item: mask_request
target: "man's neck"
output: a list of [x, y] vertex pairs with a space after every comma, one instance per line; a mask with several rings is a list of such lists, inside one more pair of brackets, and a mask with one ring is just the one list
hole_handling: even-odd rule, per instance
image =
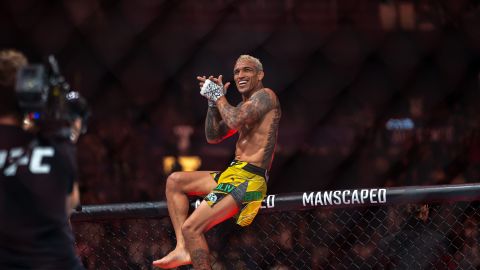
[[264, 88], [262, 83], [260, 82], [255, 89], [249, 92], [244, 94], [243, 96], [242, 94], [243, 100], [244, 101], [245, 101], [249, 99], [253, 94], [260, 90]]

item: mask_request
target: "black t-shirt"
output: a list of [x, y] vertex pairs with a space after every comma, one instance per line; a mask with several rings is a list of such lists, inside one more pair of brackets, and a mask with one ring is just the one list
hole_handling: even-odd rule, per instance
[[66, 197], [71, 191], [72, 184], [76, 176], [73, 154], [73, 146], [64, 142], [57, 143], [50, 140], [41, 139], [17, 127], [0, 125], [0, 269], [81, 269], [81, 265], [75, 253], [73, 236], [68, 221], [66, 210]]

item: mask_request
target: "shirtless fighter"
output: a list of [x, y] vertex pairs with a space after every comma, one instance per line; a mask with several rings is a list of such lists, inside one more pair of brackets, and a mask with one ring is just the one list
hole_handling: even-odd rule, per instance
[[[248, 55], [242, 55], [237, 59], [234, 69], [234, 78], [236, 86], [242, 97], [242, 102], [235, 106], [230, 105], [225, 96], [226, 91], [230, 83], [223, 84], [221, 75], [217, 77], [197, 77], [201, 90], [201, 94], [208, 99], [208, 108], [205, 125], [206, 138], [209, 143], [216, 144], [238, 132], [239, 136], [236, 145], [235, 158], [223, 172], [200, 171], [192, 172], [174, 172], [167, 178], [166, 193], [168, 209], [176, 236], [177, 243], [175, 249], [161, 259], [153, 262], [154, 266], [162, 268], [173, 268], [181, 265], [192, 264], [196, 270], [211, 269], [209, 251], [205, 238], [204, 233], [217, 224], [233, 216], [239, 226], [248, 226], [257, 214], [267, 190], [268, 171], [273, 159], [281, 113], [280, 104], [276, 94], [270, 89], [264, 87], [262, 81], [264, 74], [262, 64], [258, 59]], [[205, 196], [203, 201], [192, 214], [188, 217], [189, 202], [188, 195]]]

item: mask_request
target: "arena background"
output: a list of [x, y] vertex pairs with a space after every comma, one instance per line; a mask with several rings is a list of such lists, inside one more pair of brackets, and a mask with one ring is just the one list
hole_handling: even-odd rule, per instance
[[[479, 6], [476, 1], [318, 1], [273, 0], [253, 1], [47, 1], [1, 1], [0, 12], [0, 47], [16, 47], [27, 53], [33, 63], [41, 61], [50, 53], [56, 54], [69, 82], [89, 100], [92, 112], [88, 133], [79, 143], [80, 179], [84, 203], [97, 203], [153, 200], [161, 198], [165, 176], [163, 163], [166, 155], [192, 155], [201, 157], [201, 169], [220, 169], [232, 158], [235, 138], [214, 147], [206, 143], [203, 130], [206, 102], [198, 93], [195, 75], [222, 74], [231, 81], [233, 63], [240, 54], [249, 53], [263, 60], [266, 72], [265, 85], [278, 92], [283, 109], [277, 154], [271, 173], [270, 193], [331, 188], [443, 183], [477, 181], [480, 158], [478, 136], [480, 23]], [[192, 129], [189, 145], [178, 152], [177, 126], [187, 126], [183, 134]], [[228, 99], [235, 103], [240, 99], [233, 86], [228, 93]], [[386, 125], [389, 119], [398, 119], [390, 129]]]
[[[240, 1], [227, 0], [129, 1], [92, 0], [52, 1], [13, 0], [0, 2], [0, 47], [18, 49], [26, 53], [32, 62], [41, 62], [50, 52], [57, 56], [62, 70], [73, 87], [88, 99], [92, 111], [88, 132], [79, 142], [80, 185], [83, 205], [164, 200], [164, 181], [170, 171], [182, 169], [220, 170], [233, 158], [235, 138], [214, 146], [206, 144], [203, 127], [207, 104], [199, 94], [195, 76], [223, 74], [231, 82], [234, 62], [240, 54], [250, 54], [262, 59], [266, 75], [264, 83], [279, 95], [283, 111], [275, 160], [270, 174], [269, 193], [278, 193], [350, 188], [472, 183], [478, 181], [480, 174], [479, 106], [480, 36], [480, 2], [471, 0], [414, 1], [308, 0], [274, 0]], [[234, 87], [230, 87], [227, 97], [233, 104], [241, 100]]]

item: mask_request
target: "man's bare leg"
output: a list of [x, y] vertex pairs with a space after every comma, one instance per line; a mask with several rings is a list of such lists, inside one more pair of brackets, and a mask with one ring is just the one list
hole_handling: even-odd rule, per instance
[[184, 223], [182, 227], [182, 231], [185, 238], [186, 246], [191, 256], [191, 260], [193, 265], [196, 270], [210, 270], [211, 268], [210, 255], [207, 243], [204, 236], [204, 233], [217, 224], [235, 215], [238, 211], [238, 206], [233, 197], [229, 195], [212, 207], [210, 207], [204, 200], [200, 205]]
[[161, 259], [153, 262], [154, 266], [166, 269], [174, 268], [178, 266], [189, 264], [191, 263], [190, 255], [185, 246], [185, 241], [181, 229], [188, 215], [189, 205], [188, 195], [207, 195], [216, 185], [216, 183], [211, 176], [209, 172], [177, 172], [173, 173], [167, 178], [166, 189], [167, 204], [169, 213], [176, 237], [177, 243], [174, 250]]
[[191, 253], [191, 259], [194, 269], [205, 270], [210, 270], [211, 268], [210, 256], [209, 249], [204, 236], [203, 233], [196, 238], [192, 238], [191, 241], [189, 239], [189, 244], [192, 248]]

